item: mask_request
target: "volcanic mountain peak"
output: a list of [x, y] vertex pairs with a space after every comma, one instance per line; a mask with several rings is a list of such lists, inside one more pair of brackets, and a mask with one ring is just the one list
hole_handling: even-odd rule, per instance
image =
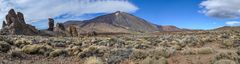
[[123, 33], [140, 32], [145, 32], [143, 33], [150, 32], [167, 31], [178, 31], [182, 30], [174, 26], [163, 26], [157, 25], [150, 23], [149, 22], [145, 20], [128, 13], [119, 11], [113, 13], [100, 16], [89, 20], [81, 21], [69, 21], [64, 23], [64, 25], [68, 26], [71, 25], [77, 25], [79, 29], [78, 31], [81, 33], [95, 32], [104, 33]]

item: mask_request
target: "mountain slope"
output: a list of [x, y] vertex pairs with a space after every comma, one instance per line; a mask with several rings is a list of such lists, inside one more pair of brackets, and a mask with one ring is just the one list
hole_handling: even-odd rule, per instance
[[166, 31], [174, 31], [178, 29], [179, 28], [171, 27], [166, 27], [162, 26], [160, 27], [157, 25], [150, 23], [143, 19], [137, 17], [133, 15], [123, 12], [118, 11], [118, 12], [113, 13], [101, 16], [95, 18], [90, 20], [80, 21], [69, 21], [64, 23], [65, 26], [73, 25], [77, 25], [80, 33], [86, 33], [94, 31], [100, 33], [124, 33], [139, 32], [143, 33], [150, 32], [164, 31], [166, 28]]

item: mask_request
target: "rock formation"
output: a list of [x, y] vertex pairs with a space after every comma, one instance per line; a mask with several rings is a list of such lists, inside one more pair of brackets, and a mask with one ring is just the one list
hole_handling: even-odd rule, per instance
[[78, 36], [78, 32], [76, 27], [73, 25], [72, 25], [68, 27], [68, 31], [70, 34], [70, 36]]
[[57, 23], [56, 26], [56, 30], [61, 30], [65, 31], [65, 25], [64, 27], [63, 23]]
[[8, 22], [4, 24], [7, 24], [3, 26], [0, 32], [1, 35], [37, 35], [38, 33], [38, 31], [35, 27], [25, 23], [24, 16], [21, 12], [18, 12], [16, 15], [16, 11], [15, 13], [14, 9], [11, 9], [6, 16], [6, 22]]
[[66, 30], [65, 25], [64, 27], [63, 23], [57, 23], [55, 28], [54, 29], [55, 36], [68, 36], [69, 34]]
[[48, 29], [49, 31], [53, 31], [54, 29], [54, 20], [51, 18], [47, 19], [49, 20], [48, 25], [49, 26]]
[[3, 20], [2, 27], [5, 27], [6, 26], [6, 22], [4, 21]]

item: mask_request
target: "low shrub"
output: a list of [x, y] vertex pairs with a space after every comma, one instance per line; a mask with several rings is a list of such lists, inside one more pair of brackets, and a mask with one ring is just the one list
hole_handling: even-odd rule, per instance
[[69, 55], [76, 55], [81, 52], [82, 52], [82, 50], [80, 46], [73, 46], [69, 48], [67, 48], [67, 50]]
[[27, 54], [40, 54], [47, 55], [52, 51], [53, 51], [52, 47], [47, 45], [42, 45], [34, 44], [32, 45], [27, 45], [22, 48], [22, 52], [26, 53]]
[[104, 64], [104, 63], [100, 58], [96, 57], [90, 57], [86, 59], [83, 64]]
[[163, 57], [159, 59], [158, 59], [147, 57], [147, 58], [139, 62], [139, 64], [168, 64], [167, 59], [166, 59]]
[[218, 62], [218, 61], [223, 59], [227, 60], [231, 60], [237, 63], [239, 63], [240, 58], [237, 53], [233, 52], [221, 52], [216, 55], [214, 57], [212, 61], [212, 63]]
[[108, 49], [106, 47], [100, 46], [90, 46], [90, 47], [83, 49], [84, 50], [77, 55], [82, 58], [87, 57], [94, 56], [98, 57], [102, 57], [104, 54]]
[[14, 45], [21, 48], [26, 45], [28, 45], [32, 43], [31, 41], [24, 38], [23, 38], [16, 40], [14, 43]]
[[214, 49], [209, 47], [204, 47], [206, 48], [198, 48], [197, 50], [197, 54], [211, 54], [215, 52], [215, 50]]
[[139, 60], [144, 59], [148, 56], [148, 53], [145, 51], [144, 50], [140, 50], [136, 49], [135, 51], [134, 49], [130, 56], [130, 59], [136, 60], [141, 59]]
[[157, 47], [159, 48], [151, 49], [148, 51], [149, 55], [149, 56], [157, 58], [163, 57], [167, 58], [174, 54], [176, 51], [175, 49], [166, 47]]
[[21, 53], [21, 49], [12, 49], [14, 50], [10, 50], [9, 55], [14, 58], [25, 58], [25, 56], [23, 55], [25, 55], [22, 51]]
[[185, 55], [189, 55], [202, 54], [211, 54], [215, 52], [216, 51], [212, 48], [208, 47], [205, 47], [201, 48], [186, 48], [180, 52]]
[[67, 50], [63, 49], [57, 49], [55, 50], [51, 52], [50, 52], [49, 56], [52, 57], [63, 56], [67, 56], [68, 55]]
[[214, 62], [214, 64], [237, 64], [237, 63], [231, 60], [221, 60]]
[[4, 41], [0, 41], [0, 52], [8, 52], [11, 48], [11, 47], [8, 43]]

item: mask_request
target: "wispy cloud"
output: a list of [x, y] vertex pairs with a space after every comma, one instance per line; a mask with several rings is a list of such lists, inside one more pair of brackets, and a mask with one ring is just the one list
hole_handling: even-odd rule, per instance
[[200, 5], [202, 8], [203, 6], [203, 8], [202, 12], [208, 16], [222, 19], [235, 19], [240, 18], [240, 8], [239, 3], [240, 5], [240, 0], [205, 0], [207, 1], [203, 1]]
[[[64, 15], [64, 20], [78, 19], [78, 17], [83, 15], [85, 14], [104, 13], [111, 13], [117, 11], [132, 12], [136, 12], [134, 11], [138, 10], [138, 7], [126, 0], [0, 0], [0, 20], [3, 20], [6, 14], [9, 9], [13, 8], [24, 13], [27, 20], [27, 23], [35, 22], [47, 19], [47, 18], [52, 17], [54, 18], [59, 16]], [[2, 21], [0, 24], [1, 25]]]
[[240, 22], [238, 21], [229, 21], [225, 23], [226, 25], [231, 26], [240, 26]]

